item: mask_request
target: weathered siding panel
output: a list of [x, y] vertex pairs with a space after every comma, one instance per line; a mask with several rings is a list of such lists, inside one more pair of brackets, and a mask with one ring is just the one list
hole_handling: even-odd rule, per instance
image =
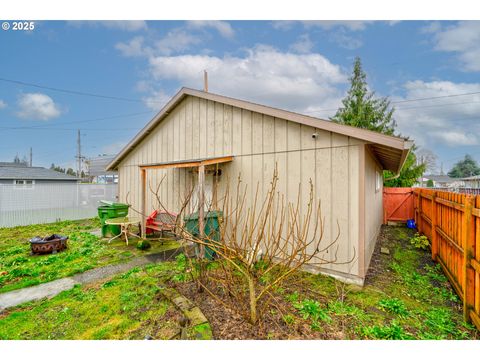
[[382, 170], [375, 160], [370, 151], [366, 150], [365, 153], [365, 266], [368, 268], [374, 249], [377, 237], [381, 227], [383, 218], [383, 181], [379, 181], [379, 189], [376, 188], [376, 182], [377, 172], [382, 177]]
[[[314, 199], [321, 201], [324, 232], [321, 249], [335, 240], [337, 235], [337, 220], [340, 226], [340, 236], [336, 245], [324, 257], [332, 261], [336, 253], [339, 262], [349, 260], [355, 252], [358, 257], [359, 221], [359, 148], [363, 143], [341, 135], [299, 124], [198, 98], [186, 97], [157, 127], [120, 164], [120, 200], [125, 201], [126, 192], [130, 193], [129, 200], [138, 210], [140, 202], [140, 164], [203, 158], [207, 157], [235, 155], [233, 163], [219, 165], [223, 172], [218, 185], [218, 199], [225, 192], [228, 182], [232, 196], [235, 195], [238, 176], [242, 179], [243, 186], [247, 187], [247, 205], [252, 206], [257, 186], [259, 183], [259, 200], [266, 196], [274, 169], [277, 164], [279, 179], [277, 190], [291, 203], [301, 202], [301, 217], [306, 215], [311, 178], [314, 189]], [[163, 204], [173, 211], [178, 211], [186, 192], [196, 184], [197, 174], [190, 169], [170, 169], [166, 170], [149, 170], [147, 180], [154, 189], [165, 175], [159, 194]], [[358, 261], [343, 265], [336, 264], [324, 266], [331, 272], [345, 272], [358, 275]], [[147, 189], [147, 208], [150, 212], [159, 205]], [[315, 219], [312, 219], [310, 232], [312, 236]], [[195, 203], [190, 205], [191, 210], [196, 209]], [[317, 244], [312, 244], [311, 249]]]

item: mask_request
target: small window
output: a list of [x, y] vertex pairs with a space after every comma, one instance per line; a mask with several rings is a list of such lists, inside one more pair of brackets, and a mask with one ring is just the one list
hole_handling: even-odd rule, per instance
[[376, 178], [375, 191], [377, 192], [381, 190], [383, 179], [383, 177], [380, 171], [377, 170], [376, 173]]
[[34, 180], [14, 180], [14, 185], [15, 189], [33, 189], [35, 182]]

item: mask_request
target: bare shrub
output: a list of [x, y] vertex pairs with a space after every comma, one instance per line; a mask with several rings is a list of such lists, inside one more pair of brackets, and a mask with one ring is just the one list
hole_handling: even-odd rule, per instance
[[[314, 199], [313, 183], [309, 180], [309, 194], [306, 204], [300, 201], [301, 188], [299, 184], [297, 200], [289, 203], [278, 190], [278, 172], [276, 166], [269, 187], [263, 200], [259, 194], [258, 184], [251, 207], [246, 206], [247, 187], [243, 186], [240, 175], [233, 195], [228, 180], [224, 196], [217, 202], [223, 214], [218, 237], [207, 234], [202, 238], [191, 233], [179, 222], [178, 233], [183, 238], [196, 244], [201, 248], [208, 247], [214, 251], [219, 258], [215, 269], [207, 269], [203, 258], [198, 259], [200, 275], [197, 279], [199, 286], [225, 306], [231, 307], [253, 324], [264, 314], [274, 300], [273, 292], [281, 286], [283, 282], [305, 265], [347, 264], [355, 259], [355, 250], [352, 258], [341, 260], [337, 258], [340, 229], [337, 221], [337, 236], [327, 244], [323, 244], [324, 230], [324, 220], [321, 214], [320, 201]], [[183, 213], [192, 197], [193, 189], [187, 192], [181, 202]], [[222, 301], [215, 291], [219, 286], [231, 300], [229, 303]], [[159, 195], [160, 183], [156, 191], [150, 187], [160, 206], [166, 210]], [[326, 259], [326, 251], [332, 251], [333, 259]]]

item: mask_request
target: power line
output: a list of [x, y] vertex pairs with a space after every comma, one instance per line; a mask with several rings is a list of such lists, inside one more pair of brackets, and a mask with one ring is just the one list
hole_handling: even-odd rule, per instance
[[[390, 104], [395, 104], [413, 102], [418, 101], [433, 100], [443, 98], [456, 97], [474, 95], [480, 94], [480, 92], [472, 92], [474, 93], [455, 94], [435, 97], [423, 98], [410, 99], [398, 101], [390, 101]], [[480, 101], [472, 101], [468, 102], [455, 103], [441, 104], [437, 104], [405, 108], [399, 107], [395, 108], [398, 110], [403, 110], [423, 108], [431, 107], [446, 106], [465, 104], [475, 103], [479, 103]], [[315, 113], [322, 112], [335, 111], [340, 108], [332, 108], [330, 109], [321, 109], [308, 112], [311, 113]]]
[[[73, 95], [99, 98], [112, 100], [143, 103], [144, 101], [140, 99], [135, 99], [131, 98], [114, 96], [98, 94], [93, 93], [67, 89], [53, 87], [36, 84], [12, 79], [0, 78], [0, 81], [11, 83], [19, 85], [37, 88]], [[164, 103], [159, 101], [149, 101], [153, 102]]]
[[123, 114], [104, 117], [97, 118], [86, 120], [80, 120], [74, 121], [64, 122], [60, 124], [51, 124], [37, 125], [18, 127], [0, 127], [0, 129], [8, 130], [31, 129], [44, 129], [42, 128], [55, 129], [51, 127], [53, 126], [69, 124], [76, 124], [80, 123], [93, 122], [107, 120], [116, 118], [131, 117], [140, 115], [149, 114], [153, 113], [153, 111], [147, 111], [143, 112], [133, 113], [127, 114]]
[[[33, 87], [38, 88], [75, 95], [86, 96], [106, 99], [113, 100], [133, 102], [139, 102], [143, 104], [144, 100], [124, 97], [113, 96], [80, 91], [61, 88], [46, 86], [28, 82], [17, 80], [4, 78], [0, 78], [0, 81], [11, 83], [19, 85]], [[446, 98], [465, 96], [474, 95], [480, 94], [480, 90], [476, 92], [472, 92], [453, 94], [436, 96], [393, 101], [389, 102], [392, 104], [396, 104], [420, 101], [432, 100]], [[339, 109], [337, 108], [333, 109], [323, 109], [314, 111], [312, 112], [333, 111]], [[155, 101], [153, 100], [148, 102], [159, 103], [165, 103], [162, 101]]]

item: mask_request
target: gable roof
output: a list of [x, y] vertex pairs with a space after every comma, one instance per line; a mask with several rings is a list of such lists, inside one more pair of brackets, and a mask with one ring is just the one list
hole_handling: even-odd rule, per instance
[[372, 131], [341, 124], [293, 112], [254, 103], [207, 92], [183, 87], [163, 108], [118, 154], [106, 168], [106, 170], [115, 170], [121, 161], [147, 136], [151, 133], [158, 123], [159, 123], [170, 113], [175, 106], [188, 96], [191, 96], [213, 101], [274, 117], [283, 119], [305, 125], [359, 139], [368, 142], [372, 151], [384, 168], [384, 169], [399, 173], [414, 142], [399, 137], [391, 136]]
[[41, 167], [11, 166], [0, 166], [0, 179], [7, 180], [47, 180], [70, 181], [78, 181], [79, 179], [73, 176], [62, 173], [52, 170]]
[[88, 170], [88, 175], [92, 176], [111, 175], [115, 175], [118, 173], [115, 171], [108, 171], [106, 170], [106, 166], [113, 160], [115, 156], [111, 155], [104, 155], [106, 156], [101, 156], [87, 160]]
[[431, 180], [437, 182], [443, 182], [448, 183], [457, 181], [462, 179], [451, 178], [450, 176], [446, 175], [424, 175], [423, 178]]

